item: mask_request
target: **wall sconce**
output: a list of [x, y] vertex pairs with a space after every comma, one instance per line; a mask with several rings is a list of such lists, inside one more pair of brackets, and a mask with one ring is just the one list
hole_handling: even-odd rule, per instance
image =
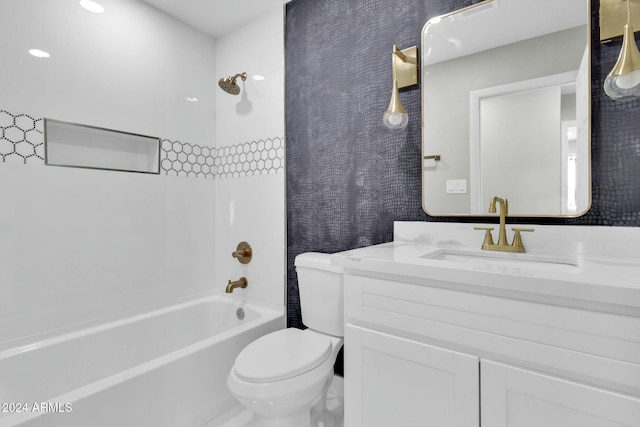
[[[623, 39], [620, 53], [617, 62], [605, 79], [604, 86], [605, 93], [614, 100], [622, 101], [635, 99], [640, 97], [640, 53], [636, 44], [632, 25], [631, 0], [626, 0], [626, 23], [623, 27], [623, 31], [622, 35]], [[613, 37], [608, 33], [612, 25], [611, 21], [615, 19], [616, 11], [619, 16], [621, 0], [603, 0], [600, 9], [601, 33], [607, 33], [607, 37]]]
[[408, 123], [408, 114], [401, 103], [399, 95], [399, 89], [405, 87], [414, 85], [418, 83], [417, 62], [417, 45], [403, 50], [399, 50], [397, 45], [393, 45], [392, 66], [393, 84], [391, 100], [388, 107], [383, 116], [383, 123], [387, 128], [394, 129], [404, 129]]

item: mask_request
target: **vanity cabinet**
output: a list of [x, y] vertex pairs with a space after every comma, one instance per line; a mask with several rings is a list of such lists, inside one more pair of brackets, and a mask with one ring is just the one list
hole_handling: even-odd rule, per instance
[[514, 292], [501, 294], [481, 287], [428, 279], [369, 276], [365, 273], [347, 269], [345, 276], [345, 424], [349, 427], [405, 426], [500, 427], [640, 427], [640, 318], [625, 312], [608, 311], [606, 306], [589, 307], [558, 299], [548, 300]]

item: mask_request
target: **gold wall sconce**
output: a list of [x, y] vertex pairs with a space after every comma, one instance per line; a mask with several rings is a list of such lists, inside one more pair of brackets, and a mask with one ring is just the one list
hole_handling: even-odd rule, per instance
[[[612, 99], [622, 101], [640, 98], [640, 56], [634, 35], [632, 15], [632, 8], [640, 7], [638, 0], [602, 0], [600, 4], [600, 17], [601, 41], [608, 41], [622, 34], [622, 47], [617, 62], [605, 79], [604, 86], [605, 93]], [[626, 21], [623, 20], [626, 15]]]
[[388, 107], [383, 116], [383, 123], [387, 128], [394, 129], [402, 129], [406, 127], [408, 123], [408, 115], [400, 100], [399, 89], [418, 84], [417, 57], [417, 45], [400, 51], [396, 45], [394, 45], [392, 55], [392, 66], [393, 84], [391, 100]]

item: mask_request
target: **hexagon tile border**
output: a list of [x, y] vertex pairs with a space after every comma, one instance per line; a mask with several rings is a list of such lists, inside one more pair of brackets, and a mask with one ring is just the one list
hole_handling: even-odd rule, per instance
[[35, 164], [44, 163], [44, 122], [43, 118], [35, 118], [26, 114], [15, 114], [4, 110], [0, 110], [0, 157], [3, 162], [31, 164]]
[[[227, 178], [276, 174], [284, 170], [284, 137], [274, 137], [217, 148], [166, 139], [161, 139], [161, 171], [166, 175], [218, 179]], [[44, 119], [21, 113], [14, 113], [0, 109], [0, 163], [44, 164]]]

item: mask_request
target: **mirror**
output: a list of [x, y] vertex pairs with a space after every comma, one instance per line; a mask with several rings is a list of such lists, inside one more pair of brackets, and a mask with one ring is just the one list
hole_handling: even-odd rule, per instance
[[509, 213], [513, 216], [575, 217], [586, 213], [591, 201], [590, 154], [590, 86], [589, 1], [584, 0], [486, 0], [474, 5], [428, 21], [422, 32], [422, 72], [423, 208], [429, 215], [486, 215], [491, 197], [497, 196], [509, 199]]

